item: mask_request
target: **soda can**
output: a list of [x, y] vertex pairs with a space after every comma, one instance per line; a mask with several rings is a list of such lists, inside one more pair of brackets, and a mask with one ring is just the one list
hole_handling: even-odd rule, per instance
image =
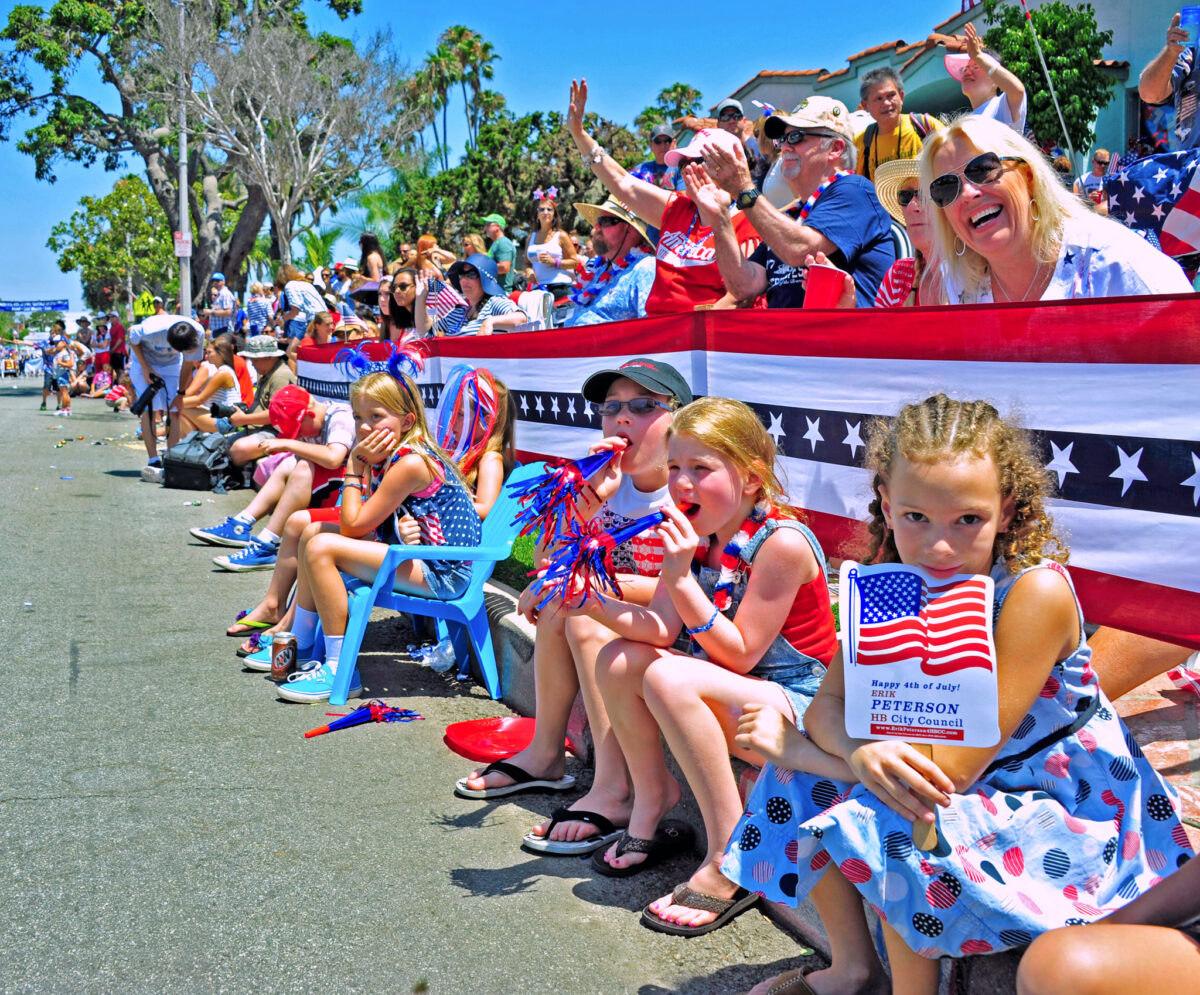
[[297, 669], [297, 640], [291, 632], [275, 632], [271, 646], [271, 679], [277, 683], [282, 683], [287, 681]]

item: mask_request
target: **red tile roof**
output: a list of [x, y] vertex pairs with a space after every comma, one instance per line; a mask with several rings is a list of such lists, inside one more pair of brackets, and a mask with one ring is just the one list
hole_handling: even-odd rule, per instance
[[906, 44], [901, 38], [894, 41], [878, 45], [867, 49], [848, 57], [847, 61], [852, 63], [857, 60], [876, 53], [889, 49], [897, 49]]

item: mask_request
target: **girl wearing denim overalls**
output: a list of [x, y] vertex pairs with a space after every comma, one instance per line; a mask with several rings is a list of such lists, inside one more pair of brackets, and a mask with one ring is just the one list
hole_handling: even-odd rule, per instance
[[[597, 872], [626, 877], [678, 851], [688, 835], [662, 818], [679, 802], [681, 791], [666, 765], [659, 735], [664, 736], [699, 803], [708, 843], [706, 858], [688, 881], [643, 911], [643, 922], [662, 931], [692, 936], [720, 927], [753, 902], [755, 898], [721, 875], [718, 866], [724, 845], [742, 811], [729, 753], [761, 764], [762, 758], [733, 744], [739, 712], [748, 703], [771, 705], [800, 725], [837, 646], [821, 549], [812, 534], [777, 503], [783, 492], [775, 470], [776, 446], [748, 405], [721, 398], [703, 398], [674, 413], [667, 450], [671, 491], [676, 507], [664, 508], [662, 573], [649, 607], [592, 598], [573, 611], [590, 613], [621, 635], [600, 654], [599, 683], [634, 786], [634, 807], [626, 834], [611, 847], [592, 856]], [[816, 764], [825, 756], [813, 748]]]

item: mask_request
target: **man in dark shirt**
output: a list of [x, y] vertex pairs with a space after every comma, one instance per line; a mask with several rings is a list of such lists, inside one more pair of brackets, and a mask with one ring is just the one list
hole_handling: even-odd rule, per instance
[[[716, 235], [717, 261], [729, 292], [739, 300], [765, 293], [769, 307], [803, 307], [805, 258], [822, 251], [831, 263], [854, 277], [858, 306], [871, 306], [881, 280], [895, 259], [890, 217], [878, 200], [872, 182], [853, 173], [856, 157], [849, 113], [842, 102], [817, 95], [807, 99], [790, 114], [772, 114], [763, 131], [780, 148], [781, 174], [797, 200], [782, 213], [755, 190], [745, 158], [716, 147], [704, 149], [704, 167], [713, 180], [688, 191]], [[747, 260], [739, 250], [727, 209], [732, 199], [748, 216], [764, 242]]]

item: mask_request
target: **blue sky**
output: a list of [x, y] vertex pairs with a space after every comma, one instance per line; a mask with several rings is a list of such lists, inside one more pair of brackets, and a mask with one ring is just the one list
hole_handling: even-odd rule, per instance
[[[402, 57], [415, 66], [449, 23], [464, 23], [490, 39], [500, 55], [492, 87], [505, 94], [514, 113], [566, 107], [570, 78], [581, 75], [589, 79], [591, 109], [627, 125], [667, 85], [679, 80], [699, 88], [708, 107], [764, 69], [842, 68], [849, 54], [896, 39], [917, 41], [960, 8], [950, 0], [915, 0], [902, 6], [863, 2], [799, 6], [792, 0], [745, 5], [704, 0], [649, 9], [650, 15], [639, 22], [630, 4], [612, 8], [625, 16], [604, 18], [599, 4], [467, 3], [434, 11], [439, 5], [395, 5], [376, 0], [364, 0], [364, 15], [344, 24], [309, 1], [312, 25], [361, 38], [387, 26]], [[60, 165], [55, 185], [35, 181], [32, 160], [16, 151], [15, 142], [29, 125], [18, 122], [11, 140], [0, 147], [0, 299], [68, 298], [74, 310], [83, 306], [77, 273], [62, 274], [45, 243], [54, 224], [69, 217], [82, 196], [106, 194], [118, 175], [68, 164]], [[6, 22], [14, 0], [0, 0], [0, 16]], [[130, 161], [127, 171], [140, 172], [138, 161]], [[348, 241], [339, 247], [343, 255], [351, 253]], [[94, 96], [103, 101], [104, 90], [97, 85]], [[461, 117], [461, 108], [454, 106], [450, 118]]]

